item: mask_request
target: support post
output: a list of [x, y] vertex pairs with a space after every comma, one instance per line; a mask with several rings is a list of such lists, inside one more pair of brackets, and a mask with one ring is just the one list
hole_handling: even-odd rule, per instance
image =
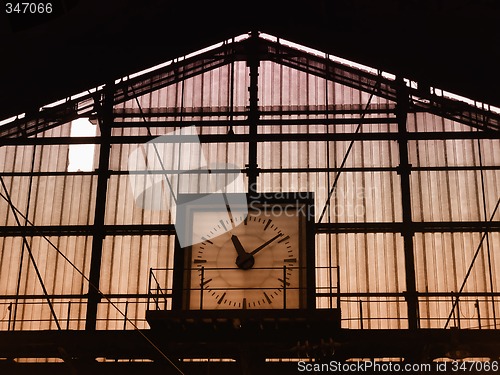
[[258, 85], [259, 67], [260, 63], [258, 47], [258, 32], [253, 31], [247, 45], [247, 65], [249, 68], [249, 75], [250, 81], [248, 89], [249, 93], [249, 104], [248, 108], [249, 132], [250, 137], [249, 146], [249, 157], [247, 166], [248, 186], [248, 192], [251, 196], [256, 194], [257, 188], [258, 165], [257, 160], [257, 141], [259, 113], [258, 108]]
[[337, 270], [337, 304], [336, 308], [339, 309], [341, 308], [341, 304], [340, 295], [341, 291], [340, 290], [340, 267], [338, 264], [336, 268]]
[[359, 315], [360, 325], [360, 329], [362, 329], [364, 328], [363, 323], [363, 304], [361, 298], [359, 301]]
[[66, 330], [68, 330], [70, 329], [71, 315], [71, 301], [68, 301], [67, 317], [66, 324]]
[[[13, 303], [11, 302], [8, 307], [8, 313], [9, 311], [8, 318], [8, 331], [10, 331], [11, 329], [12, 315], [12, 311]], [[12, 327], [12, 331], [13, 329], [14, 331], [14, 327]]]
[[205, 280], [204, 279], [204, 268], [202, 265], [201, 269], [200, 280], [200, 310], [203, 310], [203, 292]]
[[[147, 310], [151, 309], [150, 308], [150, 303], [152, 290], [151, 290], [152, 272], [152, 268], [150, 267], [149, 275], [148, 286], [148, 293], [147, 306]], [[158, 310], [158, 308], [155, 309]]]
[[98, 303], [100, 302], [101, 296], [99, 291], [103, 242], [105, 237], [104, 224], [106, 199], [109, 175], [110, 142], [112, 123], [113, 125], [113, 83], [108, 83], [104, 90], [104, 97], [101, 105], [98, 109], [99, 124], [102, 140], [99, 153], [99, 159], [95, 209], [94, 218], [92, 248], [89, 281], [90, 279], [86, 317], [86, 330], [93, 332], [96, 328]]
[[479, 305], [479, 301], [480, 300], [476, 299], [475, 304], [475, 306], [477, 314], [478, 328], [481, 329], [482, 329], [481, 324], [481, 314]]
[[123, 330], [126, 330], [127, 319], [128, 311], [129, 302], [127, 299], [125, 306], [124, 318], [123, 325]]
[[283, 308], [285, 311], [287, 307], [286, 306], [287, 298], [286, 294], [287, 290], [287, 275], [286, 273], [287, 269], [285, 264], [283, 267]]
[[411, 164], [409, 164], [408, 147], [407, 117], [409, 102], [409, 97], [408, 90], [402, 77], [397, 77], [397, 99], [396, 114], [398, 125], [398, 138], [400, 162], [398, 169], [398, 173], [400, 176], [402, 204], [402, 233], [404, 244], [405, 269], [406, 279], [406, 297], [409, 329], [417, 329], [419, 325], [418, 298], [416, 287], [415, 262], [413, 241], [414, 231], [412, 219], [410, 182]]

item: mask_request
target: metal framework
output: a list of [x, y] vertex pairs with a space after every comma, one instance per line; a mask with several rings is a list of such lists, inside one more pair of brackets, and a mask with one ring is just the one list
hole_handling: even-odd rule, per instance
[[[203, 366], [198, 363], [183, 363], [181, 358], [219, 358], [221, 351], [238, 362], [219, 362], [212, 367], [230, 374], [236, 368], [245, 371], [288, 372], [293, 365], [262, 362], [265, 355], [275, 358], [351, 358], [396, 357], [420, 361], [431, 361], [435, 358], [469, 356], [500, 358], [500, 339], [498, 330], [464, 331], [420, 329], [419, 300], [437, 298], [458, 302], [460, 298], [491, 298], [494, 306], [500, 292], [419, 292], [415, 284], [415, 233], [457, 233], [472, 232], [486, 235], [500, 232], [500, 221], [417, 221], [412, 220], [411, 172], [432, 171], [499, 171], [500, 165], [419, 167], [409, 164], [408, 142], [412, 140], [500, 139], [500, 115], [493, 111], [448, 98], [408, 85], [402, 77], [392, 78], [342, 64], [329, 58], [300, 50], [275, 40], [263, 39], [255, 32], [241, 41], [230, 41], [203, 53], [173, 62], [151, 72], [109, 83], [54, 107], [27, 112], [25, 116], [0, 127], [0, 145], [41, 145], [99, 144], [98, 170], [88, 172], [0, 172], [2, 178], [10, 177], [90, 175], [97, 177], [94, 218], [92, 225], [16, 225], [1, 227], [0, 238], [86, 236], [92, 237], [92, 251], [89, 277], [91, 285], [87, 295], [50, 295], [50, 301], [86, 300], [86, 332], [0, 332], [0, 357], [61, 357], [73, 369], [96, 369], [97, 365], [88, 360], [99, 357], [139, 359], [144, 358], [160, 361], [160, 370], [178, 373], [162, 361], [154, 349], [134, 332], [95, 331], [98, 308], [103, 296], [99, 290], [100, 283], [103, 241], [106, 236], [175, 235], [173, 224], [140, 224], [110, 225], [105, 222], [108, 187], [110, 176], [122, 176], [130, 172], [110, 169], [110, 148], [116, 144], [139, 144], [155, 139], [155, 135], [115, 135], [114, 130], [145, 127], [166, 128], [195, 124], [200, 127], [217, 127], [230, 129], [229, 134], [200, 134], [201, 143], [248, 144], [248, 164], [242, 170], [248, 178], [248, 192], [256, 192], [258, 179], [266, 174], [320, 172], [352, 173], [361, 172], [397, 173], [401, 192], [402, 220], [392, 222], [318, 222], [315, 226], [316, 235], [331, 234], [364, 234], [397, 233], [403, 237], [406, 290], [398, 293], [341, 292], [318, 292], [317, 297], [349, 298], [360, 304], [361, 326], [363, 322], [361, 298], [380, 297], [406, 301], [407, 330], [349, 330], [333, 326], [323, 335], [322, 326], [328, 319], [321, 318], [309, 337], [303, 330], [305, 324], [301, 317], [286, 317], [291, 328], [277, 318], [268, 326], [269, 316], [251, 323], [262, 328], [262, 337], [253, 337], [250, 328], [238, 340], [227, 326], [235, 325], [236, 317], [212, 317], [202, 337], [196, 334], [198, 317], [181, 316], [168, 330], [177, 332], [169, 340], [154, 329], [143, 331], [181, 367], [194, 371]], [[246, 61], [249, 74], [249, 107], [200, 108], [186, 113], [183, 109], [159, 108], [117, 109], [116, 105], [238, 61]], [[397, 141], [399, 165], [390, 167], [262, 168], [258, 164], [257, 150], [260, 144], [276, 142], [367, 142], [380, 140]], [[259, 66], [265, 60], [384, 98], [395, 104], [384, 106], [376, 105], [343, 107], [335, 106], [283, 106], [279, 108], [266, 108], [259, 105]], [[408, 131], [407, 116], [424, 111], [469, 126], [471, 131]], [[83, 116], [99, 119], [100, 135], [95, 137], [36, 137], [41, 133]], [[375, 124], [386, 124], [389, 131], [319, 133], [303, 131], [317, 125], [357, 125], [361, 128]], [[48, 296], [32, 295], [6, 295], [0, 297], [6, 303], [33, 301], [41, 304]], [[29, 373], [32, 367], [0, 361], [0, 370]], [[257, 345], [264, 345], [257, 363], [241, 354]], [[147, 294], [116, 294], [107, 297], [114, 299], [137, 299], [146, 304]], [[297, 128], [294, 133], [270, 133], [264, 127], [286, 125]], [[298, 333], [275, 339], [274, 330], [295, 329]], [[176, 331], [187, 326], [189, 339]], [[143, 368], [159, 371], [154, 365], [144, 363]], [[22, 218], [25, 213], [18, 207], [13, 209]], [[217, 330], [228, 328], [222, 339]], [[158, 173], [183, 173], [187, 171], [159, 171]], [[248, 133], [240, 135], [238, 129], [248, 129]], [[227, 119], [213, 120], [213, 116], [222, 116]], [[103, 374], [110, 365], [102, 364]], [[56, 364], [50, 371], [60, 371]], [[1, 198], [8, 199], [2, 190]], [[209, 344], [200, 344], [208, 338]]]

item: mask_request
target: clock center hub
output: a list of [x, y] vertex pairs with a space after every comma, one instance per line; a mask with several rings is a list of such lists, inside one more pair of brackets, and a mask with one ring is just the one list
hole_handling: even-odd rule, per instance
[[253, 255], [246, 253], [248, 254], [238, 256], [236, 259], [236, 264], [240, 269], [244, 270], [248, 270], [252, 268], [254, 266], [255, 262]]

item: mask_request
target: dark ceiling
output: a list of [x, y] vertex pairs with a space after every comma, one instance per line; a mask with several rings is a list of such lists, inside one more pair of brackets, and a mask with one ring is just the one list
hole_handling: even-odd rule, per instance
[[500, 0], [312, 0], [299, 5], [289, 1], [258, 0], [243, 2], [230, 1], [126, 0], [53, 0], [54, 11], [50, 17], [1, 13], [0, 18], [0, 42], [2, 54], [0, 76], [0, 119], [23, 112], [32, 107], [38, 107], [105, 82], [255, 29], [345, 58], [420, 81], [481, 101], [500, 106]]

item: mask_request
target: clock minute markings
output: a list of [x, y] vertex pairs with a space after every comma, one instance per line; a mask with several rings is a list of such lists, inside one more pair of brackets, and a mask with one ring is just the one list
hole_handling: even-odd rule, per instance
[[211, 281], [213, 280], [211, 277], [210, 279], [204, 280], [202, 284], [201, 282], [201, 285], [202, 287], [206, 285]]
[[227, 228], [223, 220], [221, 218], [220, 223], [223, 227], [226, 232], [227, 230]]
[[271, 223], [272, 221], [272, 219], [269, 219], [264, 227], [264, 231], [267, 230], [267, 229]]
[[290, 236], [288, 234], [287, 236], [279, 240], [278, 243], [281, 243], [288, 240], [289, 238], [290, 240]]
[[264, 295], [266, 299], [269, 304], [272, 304], [272, 301], [266, 292], [263, 292]]
[[218, 304], [220, 305], [223, 301], [226, 295], [226, 292], [224, 292], [217, 302], [217, 304]]
[[282, 288], [286, 282], [286, 286], [290, 286], [290, 282], [283, 280], [282, 278], [278, 278], [278, 281], [280, 281], [282, 285], [281, 284]]
[[203, 241], [210, 243], [208, 244], [213, 244], [213, 242], [205, 237], [201, 237]]

